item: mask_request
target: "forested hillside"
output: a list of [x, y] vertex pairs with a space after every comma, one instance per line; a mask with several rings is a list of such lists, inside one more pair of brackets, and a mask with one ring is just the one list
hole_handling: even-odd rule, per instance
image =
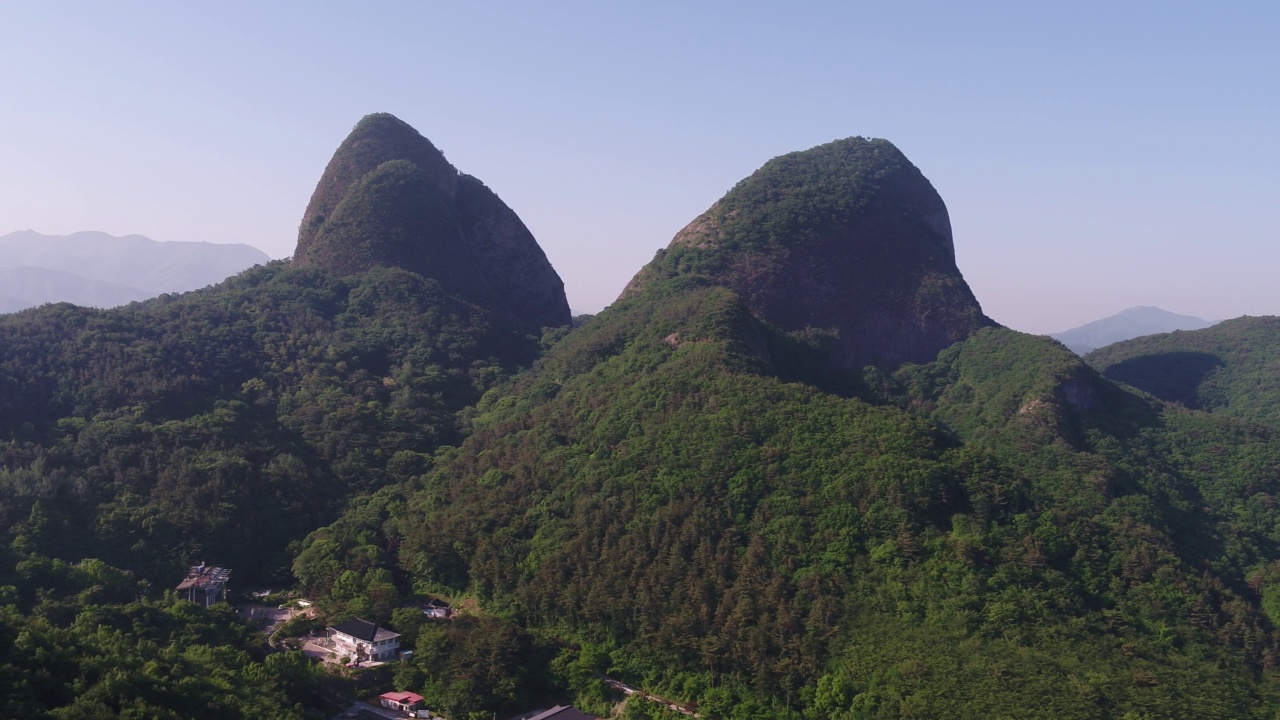
[[[105, 312], [59, 304], [0, 318], [0, 521], [7, 538], [26, 537], [31, 550], [68, 560], [92, 556], [162, 583], [200, 559], [234, 568], [239, 583], [279, 582], [288, 576], [288, 545], [334, 518], [349, 499], [424, 471], [437, 447], [457, 444], [467, 431], [454, 417], [502, 377], [537, 357], [543, 324], [568, 326], [570, 318], [559, 279], [515, 214], [475, 179], [461, 176], [424, 137], [389, 114], [366, 117], [337, 151], [316, 192], [329, 203], [314, 201], [300, 232], [299, 250], [313, 262], [277, 263], [247, 271], [213, 288]], [[470, 188], [465, 211], [437, 195], [436, 180]], [[511, 298], [527, 298], [520, 272], [538, 277], [541, 306], [529, 300], [513, 311]], [[315, 262], [310, 241], [318, 228], [327, 262]], [[432, 165], [429, 176], [411, 160]], [[432, 182], [401, 184], [402, 176]]]
[[581, 648], [578, 663], [619, 674], [696, 707], [707, 718], [1038, 717], [1272, 717], [1280, 706], [1275, 670], [1280, 529], [1270, 508], [1280, 488], [1280, 443], [1264, 428], [1162, 405], [1111, 383], [1052, 340], [989, 327], [944, 351], [931, 363], [851, 371], [838, 360], [837, 308], [812, 307], [812, 326], [794, 330], [769, 323], [715, 266], [674, 260], [668, 250], [619, 301], [555, 345], [534, 369], [486, 395], [463, 446], [441, 451], [432, 470], [408, 483], [385, 489], [309, 539], [294, 568], [301, 583], [336, 608], [386, 614], [392, 607], [357, 589], [374, 577], [410, 590], [472, 596], [537, 632]]
[[[375, 169], [346, 179], [360, 190], [339, 204], [326, 252], [334, 267], [278, 262], [246, 271], [214, 287], [103, 312], [60, 303], [0, 318], [0, 666], [0, 716], [39, 718], [321, 718], [332, 712], [314, 684], [323, 674], [298, 653], [274, 653], [226, 606], [206, 610], [164, 597], [190, 563], [206, 561], [233, 569], [232, 584], [241, 590], [288, 582], [294, 546], [310, 532], [338, 517], [349, 501], [417, 476], [431, 467], [438, 449], [458, 444], [470, 430], [464, 418], [484, 392], [539, 356], [542, 343], [566, 332], [570, 320], [560, 281], [517, 216], [476, 179], [463, 177], [468, 196], [463, 211], [406, 188], [365, 192], [389, 177]], [[463, 624], [427, 652], [445, 668], [474, 667], [480, 658], [535, 646], [512, 622], [492, 619], [467, 632]], [[457, 671], [456, 692], [481, 706], [546, 695], [555, 684], [541, 674], [554, 654], [542, 647], [542, 661], [525, 669], [536, 681], [513, 685], [500, 668], [482, 673], [505, 680], [501, 689]], [[411, 147], [435, 149], [415, 131], [387, 115], [372, 124], [393, 130]], [[352, 260], [387, 240], [395, 234], [400, 262]], [[421, 174], [407, 158], [393, 157], [382, 162], [404, 176]], [[387, 139], [376, 132], [359, 136], [366, 151]], [[525, 273], [540, 280], [536, 288], [509, 287]], [[475, 244], [479, 245], [498, 269], [477, 264]], [[434, 229], [466, 226], [467, 238]], [[344, 144], [331, 164], [346, 167]], [[395, 143], [381, 150], [405, 154]]]
[[0, 717], [41, 720], [131, 718], [262, 720], [300, 720], [316, 709], [316, 694], [310, 686], [318, 675], [312, 663], [297, 652], [264, 656], [261, 641], [225, 604], [206, 610], [184, 601], [147, 599], [155, 590], [132, 575], [93, 559], [71, 564], [39, 555], [0, 551]]
[[0, 435], [5, 437], [0, 528], [30, 537], [40, 551], [72, 561], [89, 555], [155, 580], [176, 577], [186, 565], [204, 559], [235, 568], [240, 582], [278, 582], [288, 567], [287, 545], [336, 515], [348, 498], [421, 471], [438, 445], [457, 443], [461, 435], [453, 416], [510, 369], [533, 358], [537, 341], [496, 326], [486, 310], [454, 299], [422, 276], [390, 268], [346, 278], [275, 264], [246, 273], [210, 290], [105, 312], [60, 305], [0, 318]]
[[1109, 378], [1137, 387], [1162, 399], [1193, 408], [1274, 425], [1280, 422], [1280, 317], [1240, 317], [1205, 329], [1148, 336], [1113, 345], [1089, 354], [1085, 360]]
[[825, 393], [809, 384], [779, 381], [742, 338], [750, 317], [727, 290], [700, 289], [656, 306], [637, 298], [617, 305], [556, 347], [538, 371], [519, 379], [511, 395], [491, 394], [468, 441], [423, 480], [314, 536], [296, 569], [311, 589], [326, 590], [344, 568], [398, 574], [406, 582], [479, 597], [544, 631], [605, 648], [625, 673], [698, 705], [712, 717], [898, 717], [1095, 717], [1132, 711], [1160, 716], [1269, 717], [1273, 710], [1274, 628], [1262, 610], [1280, 537], [1267, 506], [1278, 491], [1279, 445], [1266, 432], [1200, 415], [1167, 412], [1106, 382], [1052, 341], [990, 330], [945, 353], [939, 362], [882, 379], [890, 405]]

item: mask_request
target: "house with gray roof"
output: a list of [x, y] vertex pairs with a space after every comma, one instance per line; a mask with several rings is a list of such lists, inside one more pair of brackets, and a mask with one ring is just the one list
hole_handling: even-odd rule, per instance
[[399, 645], [400, 634], [363, 619], [355, 618], [328, 628], [329, 635], [333, 642], [337, 654], [346, 655], [358, 661], [384, 662], [395, 658]]

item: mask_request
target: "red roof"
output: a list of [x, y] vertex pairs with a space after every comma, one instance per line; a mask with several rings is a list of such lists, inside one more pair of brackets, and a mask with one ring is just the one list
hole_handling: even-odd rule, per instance
[[423, 702], [423, 697], [414, 693], [408, 692], [389, 692], [381, 695], [380, 698], [390, 700], [402, 704], [411, 704]]

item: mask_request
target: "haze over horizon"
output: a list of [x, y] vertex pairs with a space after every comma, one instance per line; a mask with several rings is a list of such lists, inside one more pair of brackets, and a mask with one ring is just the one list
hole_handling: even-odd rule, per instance
[[1210, 319], [1280, 313], [1280, 245], [1274, 242], [1280, 214], [1280, 142], [1273, 131], [1280, 107], [1279, 52], [1269, 36], [1280, 16], [1276, 7], [1244, 4], [1205, 10], [1182, 7], [1032, 8], [1012, 4], [879, 6], [730, 4], [606, 7], [583, 3], [485, 8], [394, 3], [363, 10], [303, 5], [194, 7], [80, 3], [53, 7], [25, 3], [0, 6], [11, 58], [0, 78], [7, 101], [0, 113], [1, 234], [29, 228], [49, 235], [91, 230], [172, 240], [252, 244], [275, 258], [292, 254], [303, 209], [334, 147], [367, 112], [390, 111], [420, 130], [452, 163], [481, 178], [525, 221], [562, 278], [574, 313], [599, 311], [690, 220], [771, 157], [853, 135], [889, 138], [929, 178], [949, 207], [959, 266], [989, 317], [1021, 331], [1059, 332], [1140, 304]]

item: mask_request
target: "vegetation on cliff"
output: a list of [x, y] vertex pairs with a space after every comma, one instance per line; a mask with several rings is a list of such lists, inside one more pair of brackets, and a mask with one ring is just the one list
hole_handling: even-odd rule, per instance
[[853, 137], [775, 158], [740, 183], [687, 227], [630, 283], [628, 294], [664, 278], [695, 277], [734, 290], [756, 316], [786, 331], [826, 330], [836, 339], [828, 362], [846, 370], [858, 370], [866, 364], [894, 368], [906, 362], [929, 362], [938, 351], [993, 323], [985, 317], [956, 266], [950, 224], [945, 203], [922, 173], [887, 140]]
[[862, 399], [778, 379], [760, 353], [788, 340], [782, 333], [760, 345], [744, 303], [728, 290], [704, 287], [626, 298], [557, 344], [534, 371], [485, 398], [471, 437], [419, 480], [380, 492], [378, 502], [313, 535], [294, 570], [312, 591], [323, 593], [346, 568], [375, 569], [409, 587], [469, 593], [542, 632], [596, 648], [631, 679], [697, 705], [706, 717], [1094, 716], [1134, 713], [1264, 718], [1274, 707], [1275, 630], [1262, 605], [1280, 537], [1262, 507], [1279, 490], [1280, 444], [1256, 430], [1197, 414], [1171, 413], [1106, 381], [1053, 341], [1001, 330], [985, 330], [927, 365], [869, 374]]
[[570, 325], [570, 313], [561, 281], [538, 244], [518, 216], [491, 190], [475, 178], [459, 173], [433, 145], [406, 123], [385, 112], [364, 117], [337, 150], [324, 171], [302, 220], [294, 261], [298, 266], [322, 269], [338, 275], [356, 274], [380, 267], [404, 268], [440, 282], [448, 291], [495, 311], [525, 332], [537, 334], [544, 328]]

